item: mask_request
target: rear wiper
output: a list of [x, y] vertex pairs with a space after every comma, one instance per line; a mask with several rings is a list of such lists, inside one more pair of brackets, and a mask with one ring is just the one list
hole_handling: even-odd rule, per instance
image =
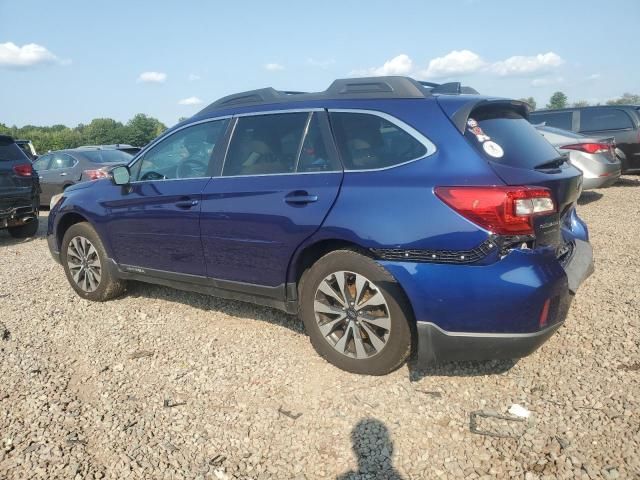
[[561, 155], [549, 161], [547, 161], [534, 167], [534, 169], [539, 170], [558, 168], [562, 165], [568, 160], [566, 156], [565, 155]]

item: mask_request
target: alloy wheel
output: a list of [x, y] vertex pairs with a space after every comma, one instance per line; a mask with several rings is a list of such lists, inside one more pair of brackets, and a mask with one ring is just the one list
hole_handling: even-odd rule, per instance
[[73, 280], [80, 289], [86, 292], [92, 292], [96, 290], [100, 283], [102, 271], [100, 259], [94, 246], [87, 238], [80, 236], [76, 236], [70, 240], [67, 250], [67, 264]]
[[391, 330], [390, 309], [380, 289], [371, 281], [361, 274], [347, 271], [339, 271], [329, 275], [322, 280], [317, 288], [314, 301], [315, 319], [324, 338], [333, 348], [343, 355], [357, 359], [367, 359], [380, 353], [387, 343]]

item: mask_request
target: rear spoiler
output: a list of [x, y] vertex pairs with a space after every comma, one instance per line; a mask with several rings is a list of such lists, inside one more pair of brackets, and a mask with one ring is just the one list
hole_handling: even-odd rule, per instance
[[528, 119], [530, 109], [529, 105], [525, 102], [517, 100], [501, 99], [493, 99], [470, 97], [469, 99], [450, 113], [445, 110], [456, 127], [461, 133], [465, 132], [467, 121], [474, 110], [483, 109], [507, 109], [515, 111], [521, 115], [526, 119]]

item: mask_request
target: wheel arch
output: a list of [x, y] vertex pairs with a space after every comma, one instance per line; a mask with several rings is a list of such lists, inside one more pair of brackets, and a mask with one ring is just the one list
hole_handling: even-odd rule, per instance
[[[333, 251], [340, 250], [351, 250], [368, 257], [375, 261], [376, 259], [370, 250], [352, 241], [335, 238], [325, 238], [305, 245], [296, 252], [289, 266], [287, 282], [287, 295], [289, 299], [299, 299], [299, 294], [298, 289], [304, 272], [310, 268], [314, 263], [327, 254]], [[398, 285], [409, 309], [410, 322], [413, 329], [415, 326], [415, 313], [411, 302], [402, 284], [389, 270], [385, 269], [394, 279]]]
[[76, 212], [68, 212], [63, 215], [59, 220], [57, 224], [56, 233], [56, 241], [58, 249], [62, 248], [61, 247], [63, 238], [68, 229], [73, 225], [78, 223], [85, 222], [90, 223], [88, 219], [84, 216]]

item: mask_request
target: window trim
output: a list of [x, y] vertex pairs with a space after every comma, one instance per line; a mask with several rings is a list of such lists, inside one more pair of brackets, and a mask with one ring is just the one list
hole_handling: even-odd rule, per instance
[[[217, 117], [204, 119], [199, 121], [187, 124], [175, 129], [168, 133], [157, 138], [146, 146], [126, 165], [130, 172], [131, 168], [139, 161], [142, 161], [145, 155], [158, 144], [174, 135], [176, 133], [190, 127], [206, 123], [222, 120], [232, 120], [234, 116], [232, 115], [226, 115]], [[203, 177], [181, 178], [158, 180], [140, 180], [130, 181], [130, 184], [136, 184], [153, 182], [180, 181], [211, 178], [216, 175], [210, 175]], [[222, 133], [221, 140], [226, 141], [226, 132]], [[215, 151], [214, 151], [210, 160], [210, 164], [214, 159]], [[226, 147], [228, 149], [228, 141]], [[209, 170], [208, 173], [212, 173]]]
[[[311, 107], [309, 108], [304, 108], [280, 110], [271, 110], [255, 112], [250, 112], [233, 115], [235, 121], [231, 133], [227, 142], [223, 161], [220, 170], [214, 177], [217, 180], [231, 178], [264, 177], [280, 176], [301, 175], [333, 174], [338, 173], [342, 174], [345, 171], [341, 162], [339, 162], [341, 168], [336, 170], [313, 172], [298, 172], [299, 152], [296, 161], [296, 171], [292, 172], [286, 172], [263, 174], [230, 175], [224, 176], [223, 173], [226, 162], [229, 149], [234, 137], [235, 131], [239, 118], [263, 115], [274, 115], [290, 113], [309, 113], [308, 117], [305, 123], [305, 127], [299, 148], [301, 151], [309, 126], [314, 114], [319, 114], [326, 113], [328, 109], [317, 107]], [[334, 142], [333, 137], [328, 140]], [[325, 136], [324, 130], [321, 135]]]
[[[357, 173], [381, 171], [392, 169], [414, 162], [421, 160], [430, 156], [437, 152], [437, 147], [430, 139], [416, 129], [396, 117], [385, 112], [375, 110], [347, 108], [327, 108], [328, 114], [335, 113], [350, 113], [374, 115], [383, 119], [394, 125], [412, 137], [426, 148], [426, 153], [419, 157], [386, 167], [367, 169], [344, 169], [344, 173]], [[334, 141], [335, 143], [335, 134]]]

